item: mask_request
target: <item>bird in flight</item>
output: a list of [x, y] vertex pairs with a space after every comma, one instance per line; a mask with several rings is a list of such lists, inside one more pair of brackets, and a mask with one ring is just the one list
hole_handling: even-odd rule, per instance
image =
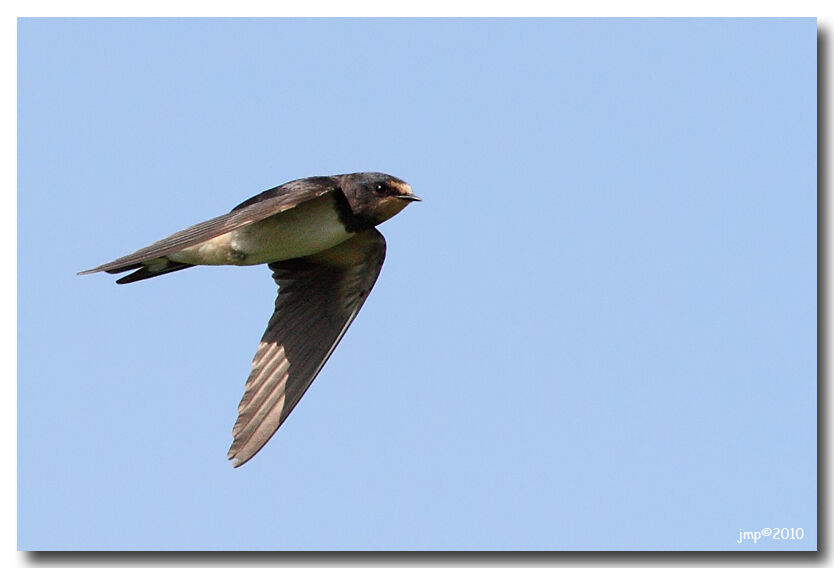
[[386, 250], [385, 237], [374, 227], [392, 217], [413, 201], [420, 201], [405, 181], [383, 173], [366, 172], [295, 180], [262, 192], [240, 204], [228, 213], [189, 227], [138, 251], [78, 274], [132, 272], [116, 281], [121, 285], [200, 265], [251, 265], [267, 263], [279, 288], [275, 308], [255, 354], [233, 430], [233, 442], [227, 456], [236, 468], [251, 459], [281, 426], [327, 361], [366, 299], [381, 270]]

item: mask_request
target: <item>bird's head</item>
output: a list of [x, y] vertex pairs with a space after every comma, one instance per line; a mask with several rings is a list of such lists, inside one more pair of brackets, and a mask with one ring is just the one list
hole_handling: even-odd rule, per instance
[[360, 172], [340, 176], [340, 186], [346, 197], [354, 214], [370, 221], [375, 225], [381, 223], [397, 214], [410, 203], [422, 200], [414, 194], [410, 185], [403, 180], [387, 174], [376, 172]]

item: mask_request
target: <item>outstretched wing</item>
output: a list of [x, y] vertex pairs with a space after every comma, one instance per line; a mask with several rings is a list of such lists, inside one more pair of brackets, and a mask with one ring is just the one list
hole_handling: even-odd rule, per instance
[[336, 180], [329, 177], [311, 177], [292, 181], [264, 192], [240, 204], [228, 213], [194, 225], [137, 251], [78, 274], [86, 274], [104, 271], [112, 274], [140, 267], [141, 263], [162, 257], [290, 209], [301, 203], [324, 195], [336, 187]]
[[269, 264], [276, 282], [280, 288], [273, 315], [259, 344], [238, 410], [239, 416], [233, 430], [234, 441], [228, 454], [235, 467], [242, 465], [261, 449], [288, 416], [317, 375], [339, 342], [366, 299], [378, 276], [384, 260], [386, 247], [384, 237], [375, 228], [360, 233], [336, 247], [312, 256]]

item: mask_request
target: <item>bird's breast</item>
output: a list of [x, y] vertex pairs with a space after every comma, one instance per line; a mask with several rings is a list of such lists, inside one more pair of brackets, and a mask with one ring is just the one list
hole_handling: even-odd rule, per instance
[[333, 247], [354, 235], [348, 232], [338, 216], [335, 200], [331, 193], [319, 198], [300, 204], [294, 208], [191, 247], [168, 257], [174, 260], [196, 264], [218, 264], [249, 265], [266, 263], [311, 255]]

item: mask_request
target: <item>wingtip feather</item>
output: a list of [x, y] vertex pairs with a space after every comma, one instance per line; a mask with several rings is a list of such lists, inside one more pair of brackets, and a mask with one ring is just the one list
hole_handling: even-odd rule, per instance
[[227, 454], [227, 459], [230, 460], [233, 468], [238, 468], [247, 462], [253, 456], [246, 457], [245, 459], [238, 455], [240, 450], [231, 448]]
[[94, 269], [89, 269], [81, 271], [76, 273], [76, 275], [85, 275], [94, 273], [102, 271], [101, 270], [101, 268], [92, 268]]

